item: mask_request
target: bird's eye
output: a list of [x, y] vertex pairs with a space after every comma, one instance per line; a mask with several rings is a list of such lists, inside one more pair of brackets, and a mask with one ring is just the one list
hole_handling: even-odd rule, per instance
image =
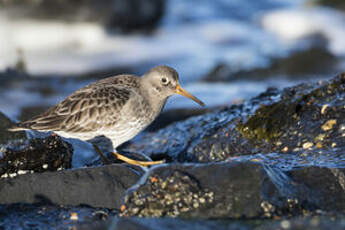
[[165, 85], [167, 85], [169, 82], [169, 80], [165, 77], [164, 76], [161, 80], [161, 82]]

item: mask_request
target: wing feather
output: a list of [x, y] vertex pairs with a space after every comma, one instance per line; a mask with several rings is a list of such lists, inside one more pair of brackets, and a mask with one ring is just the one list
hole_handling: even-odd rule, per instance
[[92, 131], [96, 129], [100, 129], [109, 123], [116, 123], [116, 114], [113, 110], [120, 111], [130, 98], [131, 90], [120, 85], [104, 84], [91, 87], [89, 86], [79, 90], [74, 93], [61, 102], [44, 113], [28, 121], [20, 123], [18, 127], [27, 129], [31, 129], [43, 131], [61, 131], [73, 133], [74, 132], [85, 132]]

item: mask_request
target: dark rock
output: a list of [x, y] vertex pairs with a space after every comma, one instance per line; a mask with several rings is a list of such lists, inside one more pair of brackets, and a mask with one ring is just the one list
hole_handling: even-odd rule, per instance
[[34, 172], [55, 171], [57, 170], [71, 168], [72, 162], [73, 150], [72, 146], [57, 136], [50, 136], [43, 139], [40, 138], [28, 140], [20, 143], [13, 143], [6, 148], [2, 153], [0, 157], [0, 173], [1, 177], [11, 177], [30, 172]]
[[102, 223], [104, 224], [90, 229], [96, 230], [107, 229], [111, 226], [117, 226], [113, 229], [150, 230], [171, 230], [175, 229], [184, 230], [198, 229], [203, 230], [223, 229], [240, 230], [294, 230], [330, 230], [328, 229], [340, 230], [345, 228], [344, 216], [314, 216], [312, 217], [299, 217], [277, 220], [254, 219], [245, 221], [243, 220], [211, 220], [195, 219], [163, 218], [122, 218], [120, 219], [116, 218], [110, 224]]
[[316, 84], [306, 85], [306, 84], [286, 89], [282, 93], [279, 101], [270, 105], [263, 106], [256, 110], [254, 114], [237, 126], [243, 136], [258, 145], [269, 145], [268, 151], [275, 152], [284, 152], [284, 148], [288, 152], [293, 153], [310, 150], [317, 152], [321, 150], [331, 150], [335, 152], [339, 151], [341, 147], [345, 146], [342, 136], [343, 136], [344, 113], [345, 81], [345, 73], [328, 82], [320, 82]]
[[147, 133], [127, 147], [126, 151], [141, 152], [153, 158], [157, 156], [167, 156], [174, 161], [188, 162], [199, 162], [222, 161], [234, 156], [249, 155], [260, 153], [288, 153], [296, 155], [306, 155], [319, 154], [326, 151], [339, 155], [345, 146], [344, 136], [345, 126], [345, 119], [343, 115], [345, 111], [345, 73], [329, 81], [298, 85], [280, 91], [272, 89], [240, 105], [234, 105], [227, 108], [200, 116], [190, 118], [184, 121], [173, 124], [154, 133]]
[[260, 76], [271, 75], [286, 75], [292, 77], [299, 77], [302, 75], [317, 75], [328, 74], [332, 73], [334, 69], [336, 69], [337, 62], [337, 58], [329, 51], [328, 51], [326, 45], [321, 45], [323, 46], [312, 47], [306, 50], [298, 51], [292, 54], [285, 58], [281, 58], [273, 59], [269, 68], [267, 69], [258, 69], [250, 71], [250, 73], [238, 73], [233, 77], [242, 77], [248, 74]]
[[26, 139], [26, 135], [24, 131], [18, 132], [12, 132], [8, 131], [8, 128], [12, 127], [15, 123], [13, 122], [6, 116], [2, 113], [0, 111], [0, 145], [3, 144], [5, 144], [12, 140], [15, 140]]
[[[15, 229], [30, 229], [43, 230], [66, 229], [75, 229], [82, 224], [86, 226], [100, 220], [99, 218], [101, 214], [105, 219], [115, 216], [115, 213], [109, 210], [87, 207], [67, 207], [51, 205], [39, 205], [17, 204], [12, 204], [10, 205], [0, 205], [0, 229], [8, 230]], [[77, 218], [71, 219], [72, 215]]]
[[197, 165], [184, 165], [174, 164], [152, 168], [145, 176], [145, 180], [130, 190], [126, 195], [122, 209], [122, 216], [152, 216], [156, 217], [165, 216], [174, 216], [208, 218], [237, 218], [244, 217], [248, 218], [261, 217], [271, 217], [275, 215], [280, 215], [288, 214], [292, 215], [302, 213], [307, 206], [302, 205], [303, 202], [298, 199], [295, 187], [289, 183], [289, 179], [281, 172], [276, 172], [274, 177], [270, 175], [273, 173], [265, 169], [261, 164], [250, 162], [244, 163], [229, 163]]
[[0, 79], [1, 85], [2, 87], [6, 87], [6, 83], [9, 81], [15, 81], [28, 79], [30, 77], [26, 72], [22, 72], [17, 70], [14, 68], [8, 68], [4, 71], [1, 71], [0, 74]]
[[289, 78], [294, 78], [296, 79], [305, 78], [309, 76], [314, 77], [316, 76], [327, 75], [338, 71], [338, 59], [331, 53], [327, 49], [325, 45], [315, 46], [305, 50], [295, 52], [286, 57], [271, 58], [269, 66], [252, 69], [248, 70], [234, 71], [227, 65], [222, 63], [218, 65], [205, 76], [203, 80], [209, 82], [220, 82], [248, 79], [255, 80], [271, 78], [275, 78], [278, 76], [283, 76]]
[[205, 77], [203, 77], [202, 81], [209, 82], [224, 82], [228, 81], [235, 80], [232, 76], [234, 73], [228, 65], [224, 63], [221, 63], [217, 65], [208, 73], [207, 73]]
[[142, 230], [172, 230], [176, 229], [183, 230], [190, 230], [194, 229], [203, 230], [211, 230], [215, 229], [220, 230], [229, 230], [227, 229], [236, 230], [247, 230], [251, 229], [250, 224], [246, 224], [242, 222], [234, 220], [214, 220], [192, 219], [166, 218], [130, 218], [116, 218], [112, 221], [108, 223], [102, 223], [90, 228], [94, 230], [109, 229], [111, 225], [114, 229]]
[[313, 1], [316, 2], [318, 4], [334, 8], [338, 10], [343, 10], [344, 12], [345, 8], [345, 2], [342, 0], [317, 0]]
[[111, 29], [119, 29], [128, 32], [142, 30], [151, 30], [155, 28], [164, 14], [165, 0], [149, 0], [145, 1], [135, 0], [88, 0], [70, 1], [66, 0], [54, 1], [45, 0], [41, 1], [21, 1], [23, 0], [8, 1], [0, 0], [0, 7], [6, 10], [7, 14], [12, 18], [32, 18], [46, 20], [58, 20], [68, 22], [99, 22]]
[[344, 178], [344, 169], [307, 166], [300, 168], [295, 168], [285, 171], [274, 166], [263, 163], [257, 163], [248, 161], [234, 163], [192, 164], [183, 165], [177, 164], [167, 165], [154, 168], [147, 173], [142, 181], [130, 190], [125, 197], [121, 216], [153, 217], [174, 216], [200, 218], [252, 218], [309, 215], [322, 212], [334, 213], [341, 212], [345, 209]]
[[[243, 220], [224, 219], [218, 220], [192, 219], [168, 218], [122, 218], [114, 217], [116, 212], [105, 209], [99, 209], [82, 206], [77, 207], [46, 205], [41, 205], [13, 204], [11, 205], [0, 205], [0, 228], [5, 230], [20, 229], [33, 229], [42, 230], [65, 229], [92, 230], [117, 229], [144, 230], [171, 230], [175, 229], [184, 230], [198, 229], [203, 230], [223, 229], [240, 230], [281, 230], [285, 229], [290, 230], [302, 229], [309, 230], [337, 230], [344, 229], [344, 216], [326, 216], [296, 217], [287, 219], [269, 220], [261, 219]], [[78, 216], [77, 220], [71, 220], [71, 215]]]
[[264, 224], [254, 229], [259, 230], [284, 230], [282, 229], [291, 230], [330, 230], [328, 229], [336, 230], [340, 230], [345, 229], [345, 220], [343, 216], [338, 217], [336, 216], [329, 216], [331, 217], [323, 216], [312, 216], [314, 217], [310, 217], [300, 218], [302, 217], [291, 219], [285, 219], [277, 221], [270, 221], [270, 223]]
[[314, 204], [315, 207], [324, 211], [333, 212], [343, 212], [345, 209], [345, 168], [333, 168], [317, 167], [305, 167], [298, 169], [289, 171], [288, 174], [293, 183], [302, 184], [307, 188], [300, 191], [300, 197], [304, 196], [304, 199], [308, 199], [309, 202]]
[[72, 170], [66, 170], [55, 172], [49, 172], [20, 175], [14, 178], [8, 178], [0, 179], [0, 204], [23, 203], [52, 203], [60, 205], [87, 205], [97, 207], [116, 209], [120, 209], [121, 200], [125, 190], [137, 182], [142, 174], [140, 170], [136, 170], [122, 165], [109, 165], [109, 166], [90, 168], [84, 168]]
[[157, 26], [161, 19], [164, 14], [165, 8], [165, 0], [151, 0], [147, 1], [135, 0], [126, 1], [120, 0], [113, 0], [112, 5], [109, 9], [112, 11], [108, 21], [107, 22], [107, 26], [111, 28], [119, 28], [126, 32], [137, 30], [151, 30]]

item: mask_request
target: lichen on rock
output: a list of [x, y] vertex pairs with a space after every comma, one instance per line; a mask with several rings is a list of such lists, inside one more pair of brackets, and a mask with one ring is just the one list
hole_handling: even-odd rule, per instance
[[197, 181], [187, 174], [179, 171], [173, 171], [169, 176], [164, 178], [159, 175], [151, 175], [141, 187], [141, 188], [134, 191], [127, 195], [126, 194], [124, 205], [122, 206], [123, 210], [121, 215], [123, 216], [156, 217], [169, 216], [173, 217], [180, 216], [187, 213], [192, 210], [194, 210], [212, 203], [214, 198], [213, 192], [200, 188], [200, 187]]

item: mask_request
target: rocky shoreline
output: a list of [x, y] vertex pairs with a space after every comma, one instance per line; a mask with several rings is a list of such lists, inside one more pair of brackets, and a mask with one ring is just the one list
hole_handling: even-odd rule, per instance
[[[123, 146], [119, 151], [142, 155], [154, 159], [166, 159], [168, 163], [145, 170], [123, 164], [99, 165], [71, 169], [71, 159], [73, 146], [56, 136], [27, 140], [25, 135], [6, 137], [11, 134], [1, 129], [2, 146], [0, 156], [0, 171], [2, 175], [14, 175], [0, 177], [0, 226], [7, 230], [11, 226], [21, 226], [21, 222], [30, 223], [37, 229], [49, 229], [49, 225], [36, 218], [35, 213], [46, 209], [43, 219], [55, 219], [55, 227], [67, 228], [74, 225], [78, 229], [103, 229], [107, 226], [111, 229], [174, 229], [191, 229], [198, 225], [205, 229], [330, 229], [343, 229], [345, 217], [345, 158], [343, 152], [345, 145], [345, 72], [330, 80], [299, 85], [281, 90], [271, 89], [241, 104], [199, 113], [189, 118], [171, 123], [165, 127], [149, 130], [133, 141]], [[31, 172], [24, 175], [15, 175], [20, 169]], [[9, 120], [2, 115], [1, 122]]]

